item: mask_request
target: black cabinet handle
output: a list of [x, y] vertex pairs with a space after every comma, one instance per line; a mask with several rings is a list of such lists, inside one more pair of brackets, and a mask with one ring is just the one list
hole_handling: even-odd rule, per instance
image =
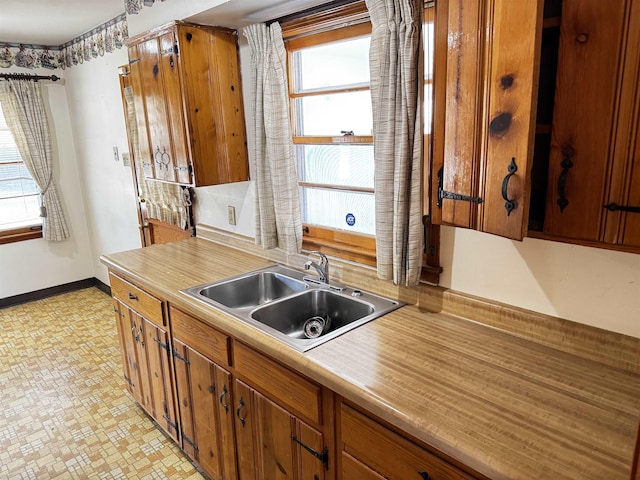
[[246, 423], [245, 420], [246, 417], [241, 417], [241, 411], [245, 405], [242, 396], [239, 401], [239, 404], [236, 411], [237, 418], [239, 419], [243, 428], [244, 428]]
[[508, 188], [509, 182], [512, 176], [516, 173], [518, 169], [515, 163], [515, 157], [513, 157], [510, 163], [507, 168], [508, 173], [503, 180], [502, 187], [502, 196], [505, 201], [505, 208], [507, 212], [507, 217], [517, 206], [517, 202], [513, 199], [508, 199]]
[[432, 480], [432, 479], [428, 473], [424, 471], [419, 471], [418, 473], [421, 477], [424, 480]]
[[139, 297], [135, 295], [132, 295], [134, 294], [130, 292], [128, 293], [128, 297], [131, 301], [132, 300], [138, 301], [139, 299]]
[[562, 171], [559, 176], [557, 186], [558, 197], [557, 202], [561, 212], [569, 205], [569, 201], [566, 197], [566, 182], [569, 171], [574, 165], [572, 158], [575, 152], [569, 147], [563, 149], [563, 159], [561, 163]]
[[228, 413], [229, 407], [228, 403], [224, 402], [225, 397], [228, 395], [228, 390], [226, 385], [224, 385], [223, 388], [222, 393], [219, 398], [219, 402], [221, 406], [225, 409], [225, 413]]

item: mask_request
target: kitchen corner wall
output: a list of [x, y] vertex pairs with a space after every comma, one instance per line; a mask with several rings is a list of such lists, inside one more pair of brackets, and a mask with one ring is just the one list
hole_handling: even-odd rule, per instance
[[608, 330], [640, 338], [640, 255], [529, 238], [520, 242], [460, 228], [442, 227], [441, 262], [444, 270], [441, 279], [441, 285], [455, 290]]
[[[5, 298], [80, 280], [93, 277], [93, 268], [91, 264], [91, 250], [89, 244], [81, 186], [74, 144], [74, 136], [68, 108], [67, 87], [60, 81], [56, 83], [50, 82], [42, 82], [45, 104], [48, 108], [48, 117], [52, 134], [52, 152], [55, 176], [61, 194], [63, 207], [71, 234], [70, 238], [60, 242], [48, 242], [42, 239], [36, 239], [0, 245], [0, 298]], [[30, 73], [62, 76], [64, 72], [41, 69], [26, 71], [16, 66], [5, 71], [9, 73]]]
[[[90, 233], [91, 265], [92, 275], [108, 285], [107, 269], [98, 261], [101, 254], [141, 247], [138, 225], [131, 167], [123, 164], [121, 153], [128, 152], [128, 148], [117, 66], [129, 63], [126, 47], [114, 52], [73, 67], [65, 71], [66, 88], [68, 96], [86, 213], [86, 224]], [[114, 160], [113, 146], [118, 147], [119, 159]]]

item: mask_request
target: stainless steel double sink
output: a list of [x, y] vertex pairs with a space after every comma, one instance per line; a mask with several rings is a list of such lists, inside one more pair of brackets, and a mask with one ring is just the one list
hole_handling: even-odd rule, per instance
[[214, 282], [180, 290], [186, 295], [217, 308], [301, 351], [310, 349], [400, 307], [403, 303], [347, 286], [322, 283], [300, 271], [279, 265], [275, 265]]

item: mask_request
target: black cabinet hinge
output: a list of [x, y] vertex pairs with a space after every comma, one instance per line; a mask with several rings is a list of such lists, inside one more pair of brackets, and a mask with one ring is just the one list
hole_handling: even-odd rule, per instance
[[129, 65], [132, 65], [136, 63], [142, 61], [138, 58], [134, 59], [132, 59], [129, 61]]
[[612, 212], [620, 211], [624, 212], [635, 213], [640, 213], [640, 206], [619, 205], [615, 203], [610, 203], [602, 207]]
[[192, 440], [184, 434], [184, 431], [182, 431], [182, 439], [188, 444], [196, 451], [200, 450], [199, 449], [198, 447], [193, 440]]
[[318, 452], [305, 444], [292, 434], [290, 437], [292, 441], [296, 442], [298, 444], [315, 457], [322, 462], [326, 470], [328, 470], [328, 450], [326, 447], [322, 452]]
[[157, 338], [154, 337], [153, 340], [163, 349], [167, 351], [168, 354], [170, 350], [167, 342], [166, 344], [162, 342]]
[[131, 379], [126, 375], [123, 375], [124, 379], [131, 387], [135, 388], [135, 386]]
[[438, 172], [438, 178], [437, 207], [440, 208], [442, 207], [442, 200], [447, 199], [465, 201], [478, 204], [483, 203], [483, 199], [479, 197], [475, 197], [452, 192], [445, 191], [443, 187], [443, 167]]
[[167, 422], [167, 425], [178, 433], [178, 427], [177, 423], [172, 422], [170, 418], [166, 415], [167, 414], [163, 415], [163, 419]]
[[173, 349], [173, 357], [181, 361], [182, 361], [188, 365], [190, 365], [190, 361], [189, 360], [178, 353], [177, 350]]

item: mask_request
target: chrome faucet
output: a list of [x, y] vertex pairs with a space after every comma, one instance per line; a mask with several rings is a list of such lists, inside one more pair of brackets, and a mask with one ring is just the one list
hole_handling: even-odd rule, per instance
[[311, 251], [310, 254], [317, 254], [320, 258], [320, 265], [310, 260], [306, 262], [303, 266], [305, 270], [309, 270], [312, 266], [318, 274], [320, 282], [328, 284], [329, 282], [329, 262], [327, 257], [322, 253], [318, 251]]

